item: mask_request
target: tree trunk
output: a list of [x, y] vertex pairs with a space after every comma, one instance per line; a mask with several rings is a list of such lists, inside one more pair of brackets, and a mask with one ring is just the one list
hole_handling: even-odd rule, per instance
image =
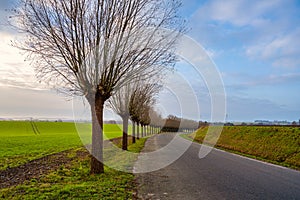
[[99, 97], [96, 96], [94, 101], [90, 102], [91, 106], [92, 118], [92, 147], [91, 168], [91, 174], [99, 174], [104, 172], [103, 155], [103, 108], [104, 102], [102, 98], [98, 96]]
[[139, 128], [139, 123], [137, 121], [137, 139], [140, 139]]
[[133, 144], [136, 143], [136, 139], [135, 130], [135, 123], [136, 122], [132, 121], [132, 142]]
[[145, 137], [144, 136], [144, 127], [145, 126], [141, 125], [141, 138]]
[[147, 125], [146, 128], [146, 135], [149, 136], [150, 135], [149, 132], [150, 134], [149, 129], [149, 125]]
[[122, 148], [123, 150], [127, 150], [128, 144], [128, 122], [129, 116], [124, 116], [122, 117], [123, 123], [123, 135], [122, 144]]

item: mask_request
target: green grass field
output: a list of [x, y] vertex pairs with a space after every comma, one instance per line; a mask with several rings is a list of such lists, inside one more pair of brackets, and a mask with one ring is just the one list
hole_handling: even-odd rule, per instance
[[[76, 124], [67, 122], [36, 122], [33, 124], [29, 121], [0, 121], [0, 170], [6, 169], [8, 167], [13, 167], [44, 156], [50, 154], [60, 152], [71, 148], [83, 146], [83, 142], [88, 144], [91, 140], [91, 125], [86, 123], [80, 123]], [[105, 124], [104, 127], [105, 139], [109, 139], [123, 136], [122, 135], [121, 125], [111, 124]], [[129, 126], [129, 133], [131, 133], [131, 126]]]
[[[292, 167], [300, 170], [300, 127], [275, 127], [261, 126], [263, 127], [255, 126], [235, 126], [229, 127], [225, 126], [219, 139], [216, 146], [223, 149], [232, 151], [250, 156], [256, 158], [268, 161], [285, 166]], [[208, 128], [206, 127], [200, 129], [196, 132], [190, 135], [196, 141], [202, 143], [203, 140], [207, 132]]]
[[[90, 175], [90, 158], [86, 149], [82, 148], [74, 148], [67, 151], [67, 157], [72, 159], [72, 162], [68, 164], [60, 166], [59, 169], [51, 171], [38, 178], [33, 178], [22, 183], [16, 186], [0, 189], [0, 198], [7, 199], [83, 199], [121, 199], [119, 200], [128, 199], [133, 199], [134, 193], [136, 192], [134, 179], [134, 175], [131, 173], [127, 173], [115, 170], [105, 166], [105, 173], [97, 175]], [[146, 138], [142, 138], [136, 142], [138, 143], [128, 145], [128, 151], [137, 153], [141, 151], [146, 141]], [[124, 158], [118, 156], [119, 162], [124, 162]]]
[[[78, 124], [63, 122], [37, 122], [33, 123], [28, 121], [0, 121], [0, 170], [4, 170], [8, 167], [15, 167], [26, 163], [31, 160], [37, 159], [50, 154], [58, 153], [64, 151], [67, 158], [73, 161], [62, 165], [57, 169], [52, 169], [38, 178], [33, 178], [20, 183], [16, 185], [0, 189], [0, 198], [7, 199], [132, 199], [135, 191], [134, 175], [130, 173], [121, 172], [105, 166], [105, 173], [98, 175], [90, 175], [90, 157], [88, 151], [83, 147], [82, 138], [85, 143], [91, 141], [91, 124], [83, 123]], [[105, 139], [109, 139], [123, 136], [122, 135], [121, 125], [109, 124], [104, 124]], [[131, 166], [135, 158], [133, 155], [131, 162], [125, 159], [120, 155], [110, 155], [114, 161], [127, 167]], [[136, 153], [140, 152], [144, 145], [146, 138], [142, 138], [135, 144], [129, 144], [128, 150]], [[49, 159], [47, 165], [52, 162], [56, 164], [55, 160]], [[117, 139], [116, 144], [121, 143]], [[128, 130], [131, 132], [131, 125]]]

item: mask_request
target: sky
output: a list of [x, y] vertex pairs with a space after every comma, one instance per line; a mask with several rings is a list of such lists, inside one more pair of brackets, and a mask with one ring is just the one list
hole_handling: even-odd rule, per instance
[[[279, 120], [298, 121], [300, 116], [300, 1], [294, 0], [231, 0], [182, 0], [183, 5], [179, 14], [186, 19], [188, 30], [186, 34], [205, 49], [211, 60], [221, 75], [226, 93], [226, 110], [227, 121]], [[73, 119], [73, 104], [70, 98], [49, 89], [46, 84], [38, 83], [35, 78], [34, 71], [19, 50], [10, 45], [12, 40], [22, 37], [7, 25], [7, 18], [10, 13], [4, 10], [15, 7], [14, 0], [1, 0], [0, 6], [0, 118], [50, 118]], [[183, 117], [210, 121], [211, 113], [210, 93], [204, 79], [194, 73], [190, 64], [182, 60], [176, 66], [176, 72], [166, 78], [167, 85], [165, 89], [159, 96], [157, 108], [163, 115], [174, 114]], [[106, 119], [111, 119], [116, 117], [111, 111], [106, 111]], [[188, 82], [193, 91], [192, 93], [188, 90], [183, 82]], [[190, 101], [194, 96], [198, 103]], [[181, 104], [178, 100], [180, 96], [186, 96], [181, 98]], [[187, 106], [179, 106], [183, 103]]]

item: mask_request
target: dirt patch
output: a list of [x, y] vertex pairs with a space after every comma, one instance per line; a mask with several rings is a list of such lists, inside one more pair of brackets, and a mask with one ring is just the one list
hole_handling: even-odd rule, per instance
[[[89, 152], [84, 148], [76, 150], [76, 155], [69, 155], [74, 149], [64, 151], [54, 154], [49, 155], [29, 162], [25, 164], [15, 167], [0, 171], [0, 189], [18, 185], [23, 183], [27, 180], [34, 179], [32, 178], [39, 179], [43, 175], [56, 170], [61, 166], [70, 164], [75, 159], [83, 158], [89, 156]], [[122, 138], [116, 138], [109, 140], [117, 145], [121, 144]], [[104, 141], [104, 146], [109, 145], [108, 141]], [[133, 139], [129, 136], [128, 140], [130, 141]]]
[[[68, 157], [68, 153], [72, 150], [68, 150], [59, 153], [50, 155], [34, 160], [31, 161], [23, 165], [17, 166], [19, 167], [9, 168], [5, 170], [1, 171], [0, 172], [0, 189], [9, 187], [21, 184], [22, 183], [27, 180], [29, 180], [33, 178], [39, 179], [39, 177], [51, 171], [53, 171], [57, 169], [61, 166], [71, 162], [74, 158], [72, 157]], [[81, 152], [77, 151], [80, 156], [85, 156], [84, 154], [88, 155], [87, 151], [85, 154], [82, 150]]]
[[[61, 166], [65, 166], [71, 163], [75, 159], [79, 159], [77, 158], [89, 156], [89, 152], [83, 148], [76, 151], [76, 156], [68, 156], [74, 149], [63, 151], [62, 152], [50, 155], [31, 161], [26, 164], [0, 171], [0, 189], [9, 187], [21, 184], [28, 180], [33, 179], [33, 178], [38, 179], [42, 176], [56, 170]], [[121, 145], [122, 138], [117, 138], [109, 140], [117, 145]], [[104, 141], [104, 147], [110, 143], [108, 141]], [[130, 141], [133, 139], [129, 136], [128, 140]]]

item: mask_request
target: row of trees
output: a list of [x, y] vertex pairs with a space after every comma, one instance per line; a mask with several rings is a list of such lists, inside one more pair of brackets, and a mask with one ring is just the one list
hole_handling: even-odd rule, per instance
[[202, 126], [201, 122], [197, 122], [197, 121], [186, 119], [177, 117], [173, 115], [169, 115], [164, 121], [164, 123], [162, 127], [162, 131], [171, 132], [179, 132], [177, 131], [184, 132], [192, 132], [199, 128], [201, 126]]
[[[48, 83], [67, 95], [77, 95], [84, 96], [90, 104], [92, 119], [92, 144], [91, 173], [97, 174], [104, 172], [103, 157], [103, 105], [113, 96], [119, 96], [119, 103], [130, 107], [126, 112], [118, 112], [124, 120], [126, 130], [126, 122], [129, 118], [138, 124], [149, 124], [149, 118], [142, 116], [151, 111], [151, 103], [147, 103], [142, 108], [142, 114], [136, 115], [136, 110], [141, 111], [140, 103], [144, 104], [144, 100], [135, 100], [136, 95], [143, 99], [140, 93], [149, 87], [148, 80], [154, 80], [160, 78], [159, 74], [163, 74], [163, 70], [172, 68], [176, 61], [175, 49], [179, 34], [184, 31], [183, 21], [177, 14], [181, 3], [177, 0], [52, 0], [20, 0], [20, 4], [11, 20], [18, 30], [26, 34], [25, 40], [13, 44], [27, 53], [28, 58], [32, 60], [31, 64], [34, 66], [38, 79]], [[142, 88], [136, 87], [140, 81], [144, 82]], [[124, 149], [125, 147], [125, 137], [127, 133], [124, 133]], [[166, 33], [165, 29], [173, 30]], [[126, 93], [130, 87], [131, 93]], [[155, 87], [150, 81], [151, 87]]]
[[127, 151], [128, 141], [128, 124], [129, 118], [132, 122], [133, 126], [133, 143], [135, 143], [136, 139], [139, 139], [139, 128], [137, 129], [137, 133], [135, 133], [135, 125], [145, 127], [151, 124], [151, 119], [150, 112], [154, 114], [153, 106], [155, 102], [155, 97], [158, 93], [161, 88], [160, 84], [148, 82], [151, 80], [149, 79], [145, 80], [138, 80], [134, 82], [127, 84], [119, 90], [117, 90], [115, 94], [108, 100], [110, 108], [122, 118], [123, 124], [123, 132], [122, 149]]

